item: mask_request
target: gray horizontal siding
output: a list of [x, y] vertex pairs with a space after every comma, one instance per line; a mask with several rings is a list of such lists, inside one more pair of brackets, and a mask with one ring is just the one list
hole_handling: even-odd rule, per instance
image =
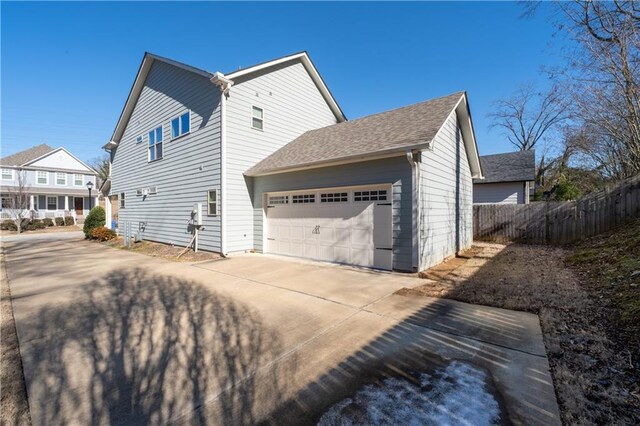
[[[237, 80], [232, 88], [226, 106], [227, 133], [226, 144], [227, 179], [226, 184], [226, 249], [231, 252], [254, 249], [254, 236], [251, 193], [251, 181], [242, 174], [252, 166], [306, 131], [336, 123], [336, 119], [322, 96], [301, 63], [297, 61], [272, 69], [267, 73], [255, 76], [248, 80]], [[260, 131], [251, 128], [252, 104], [264, 110], [264, 130]]]
[[376, 184], [393, 184], [393, 268], [397, 270], [410, 271], [412, 267], [412, 262], [411, 175], [411, 169], [405, 156], [352, 164], [258, 177], [254, 178], [253, 186], [254, 190], [254, 245], [258, 251], [262, 251], [263, 217], [263, 194], [269, 192], [345, 186]]
[[[425, 269], [438, 263], [447, 257], [455, 255], [458, 248], [463, 249], [471, 245], [473, 236], [472, 223], [472, 179], [466, 152], [455, 113], [445, 123], [435, 139], [432, 150], [422, 151], [420, 167], [420, 188], [421, 194], [420, 243], [421, 269]], [[459, 204], [455, 202], [459, 197]]]
[[[117, 195], [125, 193], [125, 208], [118, 209], [119, 221], [131, 221], [135, 230], [140, 222], [146, 222], [145, 239], [184, 246], [190, 241], [192, 235], [187, 225], [195, 202], [201, 202], [206, 212], [207, 190], [220, 188], [220, 90], [206, 78], [162, 62], [154, 62], [143, 89], [117, 149], [112, 154], [112, 194]], [[220, 218], [216, 216], [205, 216], [200, 234], [200, 248], [213, 251], [220, 251]], [[160, 125], [163, 125], [163, 159], [148, 163], [148, 141], [146, 133]], [[170, 139], [170, 119], [191, 110], [191, 133], [174, 140]], [[156, 185], [158, 193], [144, 197], [136, 195], [136, 189]], [[141, 135], [145, 135], [145, 140], [137, 145], [136, 138]]]
[[473, 184], [473, 204], [525, 204], [524, 191], [525, 182], [504, 182], [502, 183]]

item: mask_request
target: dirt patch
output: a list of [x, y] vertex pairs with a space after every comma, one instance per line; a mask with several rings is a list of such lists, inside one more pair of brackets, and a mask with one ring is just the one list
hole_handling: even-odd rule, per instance
[[0, 252], [0, 279], [1, 283], [0, 310], [0, 325], [1, 329], [0, 336], [0, 381], [1, 385], [0, 400], [0, 425], [31, 425], [31, 421], [23, 372], [22, 361], [19, 350], [19, 346], [12, 309], [10, 290], [4, 263], [4, 254]]
[[426, 280], [425, 284], [416, 288], [399, 290], [398, 295], [441, 297], [472, 303], [531, 312], [539, 315], [563, 421], [567, 424], [638, 424], [640, 420], [640, 376], [638, 366], [633, 364], [631, 353], [626, 345], [620, 345], [608, 332], [610, 325], [603, 319], [612, 317], [613, 308], [610, 298], [601, 292], [595, 292], [584, 276], [567, 267], [564, 259], [573, 254], [573, 249], [546, 246], [485, 244], [480, 242], [481, 252], [441, 278]]
[[145, 241], [135, 243], [129, 248], [124, 247], [123, 237], [119, 237], [114, 239], [101, 243], [110, 247], [138, 253], [154, 257], [160, 257], [168, 260], [180, 262], [195, 262], [215, 260], [223, 257], [218, 253], [199, 250], [197, 253], [190, 249], [178, 258], [178, 256], [184, 251], [185, 247], [177, 246], [155, 242]]

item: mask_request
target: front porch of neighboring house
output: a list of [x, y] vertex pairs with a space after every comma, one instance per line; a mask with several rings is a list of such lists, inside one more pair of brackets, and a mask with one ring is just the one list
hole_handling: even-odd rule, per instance
[[[39, 219], [61, 217], [72, 216], [77, 223], [82, 223], [90, 209], [98, 205], [98, 197], [91, 197], [76, 195], [38, 194], [33, 194], [29, 196], [29, 206], [28, 210], [24, 212], [25, 217], [30, 217], [34, 219]], [[3, 194], [2, 197], [2, 208], [0, 211], [0, 218], [4, 220], [12, 217], [8, 210], [11, 205], [9, 197]]]

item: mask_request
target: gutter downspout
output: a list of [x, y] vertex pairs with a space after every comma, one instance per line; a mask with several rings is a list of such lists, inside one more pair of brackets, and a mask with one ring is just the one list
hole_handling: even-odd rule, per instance
[[220, 125], [220, 214], [220, 224], [221, 228], [220, 243], [220, 251], [223, 256], [227, 256], [226, 239], [226, 162], [226, 103], [233, 81], [227, 78], [221, 72], [216, 72], [210, 80], [212, 83], [218, 86], [221, 92], [220, 115], [221, 124]]
[[412, 169], [412, 248], [412, 268], [417, 272], [419, 272], [419, 258], [420, 260], [419, 251], [419, 222], [420, 204], [419, 206], [418, 169], [417, 164], [414, 159], [412, 150], [407, 150], [406, 157]]

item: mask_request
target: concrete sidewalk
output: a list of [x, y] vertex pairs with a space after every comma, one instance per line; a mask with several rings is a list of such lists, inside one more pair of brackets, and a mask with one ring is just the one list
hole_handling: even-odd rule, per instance
[[105, 247], [92, 242], [62, 239], [5, 242], [8, 272], [33, 424], [68, 423], [165, 423], [173, 421], [192, 423], [251, 423], [270, 418], [277, 423], [313, 423], [325, 409], [374, 379], [416, 371], [432, 371], [457, 359], [485, 370], [490, 378], [487, 386], [501, 403], [504, 421], [532, 424], [559, 424], [559, 414], [536, 315], [443, 300], [392, 295], [399, 288], [417, 286], [423, 282], [415, 277], [279, 259], [260, 255], [239, 256], [219, 261], [192, 264], [176, 263]]

